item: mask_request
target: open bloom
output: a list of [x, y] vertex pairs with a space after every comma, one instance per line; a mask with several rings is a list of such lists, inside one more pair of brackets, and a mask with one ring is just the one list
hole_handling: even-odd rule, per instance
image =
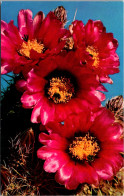
[[69, 114], [73, 113], [77, 113], [81, 111], [85, 105], [89, 104], [89, 106], [93, 109], [101, 106], [101, 101], [105, 100], [105, 95], [97, 90], [105, 90], [103, 86], [97, 81], [96, 76], [90, 71], [85, 68], [81, 69], [79, 65], [76, 65], [77, 63], [71, 54], [66, 55], [65, 53], [61, 53], [63, 54], [52, 58], [51, 57], [46, 59], [39, 64], [39, 66], [33, 69], [28, 73], [28, 77], [26, 82], [22, 80], [19, 83], [20, 89], [23, 85], [27, 89], [22, 96], [21, 99], [24, 108], [34, 108], [32, 113], [31, 120], [33, 123], [41, 122], [45, 124], [50, 121], [56, 120], [63, 121]]
[[[85, 110], [81, 113], [78, 116], [74, 114], [69, 116], [65, 121], [64, 125], [60, 124], [54, 127], [55, 123], [50, 128], [50, 134], [40, 133], [39, 140], [44, 146], [40, 148], [37, 152], [38, 158], [45, 160], [44, 167], [44, 171], [52, 173], [56, 172], [55, 178], [57, 182], [63, 185], [68, 189], [76, 189], [80, 183], [85, 183], [92, 184], [98, 186], [100, 179], [111, 180], [116, 173], [123, 165], [123, 160], [120, 154], [123, 150], [123, 141], [120, 137], [122, 133], [122, 127], [118, 124], [114, 122], [114, 115], [108, 110], [104, 107], [95, 118], [94, 121], [90, 120], [90, 114], [88, 110]], [[56, 128], [56, 133], [54, 132]]]
[[95, 72], [98, 76], [101, 82], [113, 83], [112, 82], [112, 80], [107, 76], [110, 74], [114, 74], [119, 72], [119, 58], [116, 52], [117, 46], [118, 48], [118, 41], [114, 38], [112, 33], [106, 33], [106, 30], [101, 21], [95, 21], [89, 20], [85, 26], [84, 25], [82, 21], [76, 21], [78, 20], [74, 21], [70, 27], [71, 27], [71, 31], [74, 42], [74, 46], [75, 52], [77, 57], [80, 62], [81, 66], [86, 66]]
[[64, 47], [65, 41], [60, 39], [66, 37], [69, 33], [69, 31], [63, 28], [63, 26], [62, 22], [57, 19], [53, 12], [49, 12], [45, 19], [44, 16], [43, 12], [38, 12], [34, 18], [33, 20], [32, 17], [32, 13], [31, 11], [27, 9], [28, 10], [21, 10], [18, 15], [18, 29], [15, 25], [14, 27], [13, 21], [11, 21], [7, 24], [6, 22], [2, 21], [1, 22], [1, 56], [2, 62], [1, 73], [4, 74], [9, 73], [7, 72], [13, 71], [14, 73], [18, 73], [22, 70], [25, 74], [26, 73], [36, 64], [37, 64], [40, 58], [42, 59], [49, 55], [49, 54], [52, 55], [60, 52], [63, 47]]

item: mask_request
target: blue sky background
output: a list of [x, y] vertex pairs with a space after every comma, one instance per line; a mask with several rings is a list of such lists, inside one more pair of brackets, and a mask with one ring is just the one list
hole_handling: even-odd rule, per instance
[[[123, 94], [123, 2], [114, 1], [108, 2], [100, 2], [96, 1], [92, 2], [80, 1], [81, 2], [75, 1], [76, 2], [67, 1], [69, 2], [61, 1], [57, 1], [53, 2], [49, 1], [17, 1], [18, 2], [15, 1], [11, 2], [2, 2], [1, 7], [1, 19], [7, 22], [7, 24], [10, 20], [14, 20], [14, 23], [17, 27], [17, 17], [19, 10], [24, 9], [31, 9], [33, 13], [33, 17], [39, 10], [43, 11], [45, 15], [51, 10], [54, 10], [57, 6], [61, 5], [64, 6], [67, 11], [68, 21], [66, 27], [70, 26], [69, 25], [73, 20], [75, 14], [76, 8], [77, 10], [76, 19], [81, 20], [82, 20], [85, 25], [89, 19], [96, 20], [101, 20], [106, 28], [107, 32], [112, 32], [119, 43], [119, 46], [117, 50], [117, 54], [119, 55], [120, 61], [120, 73], [111, 76], [112, 80], [114, 81], [113, 85], [108, 84], [104, 84], [104, 85], [108, 90], [109, 91], [105, 93], [106, 95], [106, 100], [118, 95]], [[2, 85], [1, 89], [6, 87], [7, 83], [2, 79], [1, 80], [1, 85]], [[6, 76], [2, 76], [2, 78], [11, 79]], [[106, 102], [103, 102], [103, 106], [104, 104]]]

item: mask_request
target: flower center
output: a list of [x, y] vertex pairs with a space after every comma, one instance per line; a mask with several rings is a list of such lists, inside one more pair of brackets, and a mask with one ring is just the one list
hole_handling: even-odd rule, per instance
[[100, 149], [100, 148], [97, 142], [95, 137], [90, 136], [89, 133], [84, 136], [86, 137], [75, 137], [75, 141], [74, 139], [73, 141], [69, 146], [69, 151], [71, 154], [73, 159], [74, 158], [78, 158], [76, 159], [81, 160], [92, 161], [92, 159], [97, 153]]
[[74, 94], [74, 87], [72, 83], [71, 83], [69, 78], [63, 77], [53, 77], [50, 81], [50, 87], [48, 88], [48, 92], [47, 92], [49, 96], [49, 99], [51, 99], [55, 102], [53, 103], [65, 103], [69, 101], [72, 97]]
[[99, 53], [97, 49], [92, 46], [88, 46], [86, 49], [86, 53], [87, 51], [92, 58], [93, 58], [94, 62], [92, 66], [96, 67], [96, 69], [99, 65]]
[[32, 49], [36, 51], [38, 53], [42, 53], [44, 49], [44, 45], [40, 43], [38, 43], [36, 39], [32, 40], [28, 40], [27, 42], [23, 42], [21, 46], [21, 50], [20, 48], [19, 53], [23, 56], [30, 58], [30, 52]]

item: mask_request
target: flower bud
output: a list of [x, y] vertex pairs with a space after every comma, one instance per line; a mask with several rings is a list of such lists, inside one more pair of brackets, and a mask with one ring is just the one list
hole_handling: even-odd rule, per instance
[[54, 11], [54, 13], [57, 18], [57, 19], [61, 21], [63, 25], [64, 26], [67, 21], [67, 13], [64, 7], [62, 6], [58, 6]]
[[124, 119], [124, 100], [122, 95], [118, 96], [117, 96], [108, 101], [107, 105], [106, 103], [106, 108], [110, 110], [112, 113], [113, 111], [116, 121], [119, 121], [121, 125], [122, 123], [123, 125]]

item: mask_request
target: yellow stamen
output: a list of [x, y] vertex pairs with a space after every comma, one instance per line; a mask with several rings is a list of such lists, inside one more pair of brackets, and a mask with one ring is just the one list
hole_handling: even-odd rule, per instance
[[44, 48], [44, 45], [40, 43], [38, 43], [36, 39], [32, 40], [28, 40], [27, 42], [23, 42], [21, 46], [21, 50], [20, 48], [19, 53], [23, 56], [30, 58], [30, 53], [31, 49], [35, 50], [37, 53], [42, 53]]
[[99, 53], [97, 49], [92, 46], [88, 46], [86, 49], [86, 50], [92, 57], [94, 61], [93, 65], [91, 65], [97, 68], [99, 65]]
[[62, 78], [57, 77], [59, 78], [52, 78], [50, 81], [50, 86], [48, 90], [49, 99], [50, 97], [54, 102], [55, 103], [65, 103], [69, 101], [72, 97], [74, 94], [74, 88], [70, 81], [70, 79], [68, 78], [60, 77]]
[[66, 39], [66, 43], [64, 48], [70, 50], [72, 50], [74, 46], [74, 41], [72, 37]]
[[75, 137], [75, 139], [69, 147], [69, 151], [72, 155], [72, 157], [75, 157], [80, 160], [88, 160], [88, 156], [95, 156], [100, 149], [100, 147], [99, 147], [97, 142], [93, 139], [95, 139], [95, 137], [89, 136], [89, 132], [85, 137]]
[[65, 44], [64, 49], [68, 50], [72, 50], [74, 46], [74, 42], [73, 37], [68, 37], [70, 38], [63, 38], [59, 39], [62, 41], [66, 41]]

